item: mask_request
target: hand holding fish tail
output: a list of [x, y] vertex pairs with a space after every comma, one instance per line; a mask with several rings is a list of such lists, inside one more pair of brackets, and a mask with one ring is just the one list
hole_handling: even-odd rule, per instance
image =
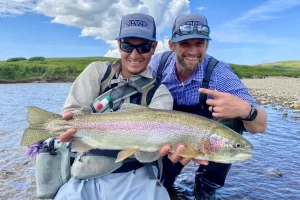
[[209, 163], [208, 161], [204, 160], [193, 159], [189, 158], [185, 158], [180, 156], [184, 150], [185, 146], [183, 144], [179, 144], [176, 149], [174, 153], [169, 153], [170, 149], [171, 151], [171, 146], [167, 145], [163, 146], [160, 150], [160, 155], [163, 156], [167, 155], [168, 153], [168, 158], [174, 163], [180, 162], [181, 164], [185, 166], [186, 165], [192, 160], [202, 165], [208, 165]]
[[[72, 138], [76, 132], [76, 129], [72, 128], [70, 129], [69, 129], [63, 133], [58, 137], [61, 142], [69, 142], [73, 139]], [[66, 112], [62, 114], [62, 119], [64, 120], [68, 120], [73, 118], [73, 113], [71, 112]]]

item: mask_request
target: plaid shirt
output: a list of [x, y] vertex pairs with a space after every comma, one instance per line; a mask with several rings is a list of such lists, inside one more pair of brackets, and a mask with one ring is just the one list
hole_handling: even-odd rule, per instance
[[[167, 60], [165, 66], [164, 70], [162, 74], [162, 78], [161, 83], [167, 86], [176, 102], [180, 105], [195, 105], [199, 103], [199, 94], [198, 90], [201, 86], [207, 69], [210, 56], [207, 54], [204, 60], [194, 72], [191, 77], [184, 81], [184, 87], [178, 79], [176, 75], [176, 58], [174, 53], [172, 53]], [[254, 99], [249, 93], [246, 87], [232, 70], [228, 64], [223, 62], [219, 61], [212, 72], [209, 84], [209, 89], [216, 89], [217, 91], [229, 93], [240, 98], [257, 107], [258, 105]], [[163, 53], [153, 55], [149, 65], [152, 70], [155, 76]], [[212, 98], [210, 95], [208, 98]]]

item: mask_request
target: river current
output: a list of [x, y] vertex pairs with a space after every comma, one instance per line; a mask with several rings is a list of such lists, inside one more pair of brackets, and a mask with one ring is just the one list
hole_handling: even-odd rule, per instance
[[[244, 133], [244, 136], [253, 144], [254, 148], [253, 153], [254, 157], [248, 161], [233, 164], [227, 178], [225, 186], [217, 192], [218, 199], [264, 200], [287, 199], [300, 199], [300, 121], [289, 117], [283, 117], [283, 113], [296, 116], [300, 115], [292, 110], [286, 109], [280, 110], [275, 107], [264, 105], [268, 115], [268, 127], [265, 133], [261, 134], [254, 134]], [[29, 83], [27, 84], [0, 84], [0, 199], [20, 200], [29, 199], [35, 199], [34, 161], [26, 155], [26, 148], [21, 148], [20, 144], [23, 132], [27, 125], [27, 114], [25, 106], [36, 106], [55, 113], [60, 113], [62, 106], [72, 83]], [[192, 192], [195, 172], [198, 167], [192, 163], [185, 167], [175, 183], [178, 194], [178, 199], [193, 199]]]

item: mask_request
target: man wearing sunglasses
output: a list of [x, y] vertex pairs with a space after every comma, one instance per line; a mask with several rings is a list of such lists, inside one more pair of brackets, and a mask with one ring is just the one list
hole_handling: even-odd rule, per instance
[[[63, 119], [71, 119], [74, 113], [87, 113], [98, 112], [97, 106], [91, 106], [100, 93], [106, 95], [116, 93], [118, 87], [135, 80], [141, 78], [153, 80], [153, 85], [155, 85], [155, 79], [148, 64], [157, 46], [156, 35], [156, 28], [154, 20], [151, 16], [139, 13], [126, 15], [122, 18], [119, 35], [116, 39], [118, 42], [121, 59], [110, 65], [103, 62], [94, 62], [88, 65], [84, 71], [77, 77], [65, 102], [63, 109]], [[72, 172], [72, 178], [60, 188], [55, 198], [57, 200], [64, 199], [93, 200], [91, 199], [122, 200], [134, 200], [138, 199], [153, 200], [162, 199], [166, 200], [170, 199], [166, 188], [158, 184], [156, 178], [150, 180], [148, 168], [136, 160], [125, 163], [119, 168], [106, 175], [89, 174], [88, 178], [82, 178], [85, 174], [79, 174], [80, 178], [75, 178], [75, 166], [84, 165], [81, 163], [90, 158], [88, 153], [74, 160]], [[153, 93], [148, 107], [159, 109], [172, 109], [173, 105], [173, 99], [168, 89], [163, 85], [159, 85]], [[98, 152], [93, 151], [94, 155], [93, 162], [97, 161], [99, 165], [104, 165], [111, 161], [109, 169], [114, 168], [116, 157], [110, 154], [116, 151], [108, 151], [98, 150]], [[121, 97], [120, 105], [124, 102], [140, 104], [145, 92], [143, 94], [137, 93], [126, 98]], [[69, 142], [76, 131], [75, 129], [70, 129], [60, 135], [59, 140], [65, 142]], [[87, 162], [79, 173], [90, 173], [99, 166], [93, 166]], [[150, 166], [157, 178], [160, 173], [156, 166]], [[109, 68], [111, 66], [111, 71], [106, 79], [104, 78]], [[119, 106], [111, 108], [115, 111], [118, 110]], [[125, 92], [117, 91], [122, 94], [126, 95]], [[97, 174], [101, 173], [101, 169]]]
[[[167, 86], [172, 94], [174, 99], [174, 105], [173, 109], [196, 114], [211, 118], [222, 119], [222, 123], [241, 134], [245, 130], [251, 133], [257, 133], [264, 132], [266, 128], [266, 112], [257, 104], [244, 85], [234, 73], [228, 64], [217, 60], [206, 54], [210, 38], [210, 29], [208, 25], [206, 17], [202, 15], [189, 14], [178, 16], [175, 20], [172, 31], [172, 36], [169, 42], [169, 46], [172, 52], [154, 55], [149, 64], [157, 78], [158, 82]], [[207, 165], [203, 165], [201, 160], [199, 169], [197, 171], [195, 181], [195, 193], [196, 199], [216, 199], [215, 195], [215, 191], [224, 185], [226, 177], [231, 165], [211, 162]], [[164, 185], [172, 193], [172, 186], [176, 177], [181, 171], [184, 166], [191, 160], [178, 156], [185, 146], [180, 145], [174, 154], [164, 158]], [[165, 147], [166, 153], [170, 147]]]

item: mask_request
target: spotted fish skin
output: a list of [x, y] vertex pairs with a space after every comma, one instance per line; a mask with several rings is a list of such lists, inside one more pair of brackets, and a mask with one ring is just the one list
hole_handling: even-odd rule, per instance
[[[123, 150], [121, 160], [131, 155], [138, 154], [145, 156], [147, 152], [150, 154], [157, 154], [160, 148], [167, 144], [172, 146], [170, 152], [174, 152], [177, 144], [184, 144], [186, 148], [181, 156], [190, 158], [194, 158], [223, 163], [231, 163], [248, 159], [252, 157], [247, 152], [253, 149], [252, 145], [247, 140], [237, 133], [217, 122], [200, 116], [178, 111], [174, 111], [153, 109], [138, 105], [130, 104], [124, 104], [120, 110], [121, 111], [97, 114], [84, 114], [76, 115], [70, 120], [62, 120], [61, 116], [57, 114], [48, 112], [39, 108], [31, 106], [27, 107], [29, 127], [25, 130], [22, 141], [22, 146], [28, 146], [51, 137], [56, 137], [71, 127], [77, 129], [72, 145], [75, 151], [82, 152], [88, 151], [92, 149], [100, 149]], [[153, 159], [158, 158], [152, 155]]]

